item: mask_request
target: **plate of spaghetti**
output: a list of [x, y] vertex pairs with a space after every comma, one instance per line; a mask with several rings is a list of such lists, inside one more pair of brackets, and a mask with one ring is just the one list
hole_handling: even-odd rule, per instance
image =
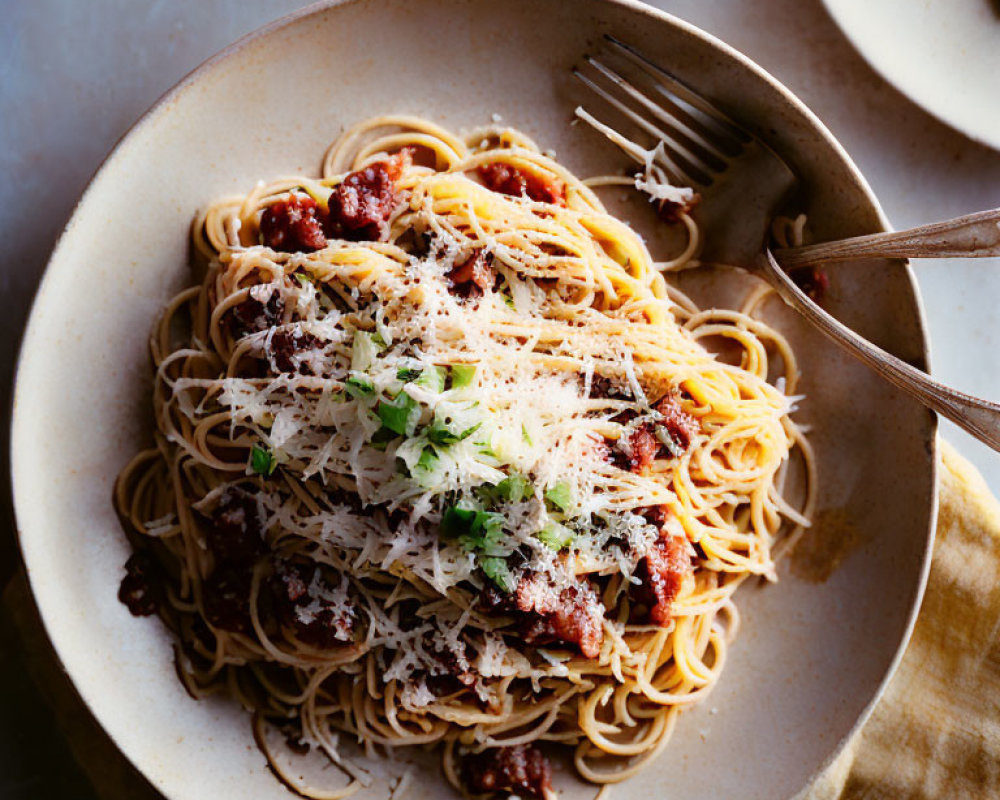
[[[934, 418], [833, 350], [737, 266], [701, 263], [697, 198], [651, 168], [635, 170], [606, 144], [568, 125], [575, 101], [566, 68], [604, 32], [635, 41], [759, 130], [798, 169], [806, 189], [772, 235], [787, 241], [880, 229], [881, 213], [858, 172], [821, 124], [774, 80], [729, 48], [677, 20], [633, 3], [581, 2], [572, 12], [555, 3], [382, 2], [335, 4], [294, 15], [237, 43], [173, 89], [121, 143], [89, 188], [52, 258], [22, 347], [13, 428], [15, 498], [23, 552], [47, 632], [82, 696], [125, 753], [166, 797], [559, 797], [626, 796], [670, 784], [672, 797], [792, 797], [828, 762], [874, 702], [903, 648], [924, 583], [934, 508]], [[927, 357], [919, 306], [905, 263], [849, 264], [822, 279], [824, 305], [883, 346], [919, 363]], [[460, 72], [433, 41], [463, 44]]]

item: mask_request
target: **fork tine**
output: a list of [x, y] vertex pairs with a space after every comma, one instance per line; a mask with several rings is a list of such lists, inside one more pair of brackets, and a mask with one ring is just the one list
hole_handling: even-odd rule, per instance
[[721, 134], [742, 144], [748, 143], [753, 140], [752, 136], [706, 99], [677, 78], [630, 45], [609, 34], [605, 34], [605, 39], [617, 48], [631, 61], [652, 76], [662, 82], [663, 87], [658, 87], [666, 90], [672, 99], [681, 101], [698, 121]]
[[[658, 140], [673, 145], [673, 137], [649, 122], [574, 67], [572, 71], [577, 78], [641, 128]], [[693, 165], [703, 173], [703, 179], [698, 180], [685, 170], [664, 149], [660, 148], [659, 153], [671, 177], [686, 185], [710, 185], [712, 171], [696, 160]], [[624, 147], [618, 139], [626, 139], [619, 134], [613, 137], [609, 134], [610, 128], [602, 123], [600, 127], [594, 126], [629, 154], [635, 156], [628, 148]], [[589, 120], [585, 118], [588, 123], [593, 125], [597, 120], [591, 116]], [[638, 158], [639, 163], [645, 163], [646, 158]], [[639, 148], [645, 154], [652, 151]]]
[[[705, 167], [712, 172], [718, 172], [725, 169], [728, 160], [727, 155], [702, 134], [660, 105], [610, 67], [590, 56], [585, 56], [585, 60], [626, 94], [644, 107], [658, 120], [670, 126], [682, 135], [686, 136], [705, 151], [708, 156], [715, 160], [716, 164], [709, 163], [708, 159], [704, 159]], [[697, 165], [701, 159], [680, 142], [673, 139], [670, 144], [686, 159]]]
[[661, 162], [656, 166], [667, 171], [669, 180], [673, 183], [684, 183], [671, 169], [669, 157], [661, 149], [648, 150], [624, 136], [610, 126], [602, 122], [585, 110], [581, 105], [575, 109], [575, 115], [607, 138], [638, 164], [644, 166], [652, 160]]

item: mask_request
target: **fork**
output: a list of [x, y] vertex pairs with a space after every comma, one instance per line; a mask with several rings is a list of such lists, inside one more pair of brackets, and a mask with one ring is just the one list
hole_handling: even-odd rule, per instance
[[[625, 119], [659, 143], [653, 150], [646, 149], [579, 106], [575, 115], [609, 139], [639, 164], [648, 164], [675, 185], [697, 188], [704, 199], [702, 224], [706, 231], [701, 261], [739, 265], [766, 280], [784, 301], [832, 340], [896, 386], [1000, 452], [1000, 405], [952, 389], [866, 340], [819, 307], [785, 273], [768, 246], [768, 232], [776, 210], [798, 182], [795, 174], [774, 151], [679, 79], [628, 44], [606, 34], [611, 53], [640, 78], [632, 81], [604, 61], [585, 55], [588, 72], [575, 67], [572, 73]], [[940, 246], [943, 222], [929, 236], [937, 236], [938, 247], [933, 256], [960, 250], [962, 255], [987, 255], [991, 252], [969, 252], [1000, 245], [1000, 238], [995, 238], [1000, 212], [994, 211], [952, 221], [963, 233], [951, 250]], [[919, 246], [899, 251], [900, 241], [921, 244], [919, 229], [899, 234], [890, 233], [851, 240], [842, 257], [858, 258], [879, 255], [894, 257], [919, 255]], [[781, 250], [786, 263], [816, 263], [818, 247], [820, 260], [837, 260], [830, 244]], [[979, 225], [980, 235], [969, 235], [970, 225]]]

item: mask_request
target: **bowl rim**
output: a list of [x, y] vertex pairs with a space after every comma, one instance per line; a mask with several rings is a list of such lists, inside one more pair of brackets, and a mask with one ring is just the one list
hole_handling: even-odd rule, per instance
[[[30, 567], [19, 508], [29, 500], [18, 476], [20, 472], [17, 452], [19, 409], [26, 403], [21, 375], [33, 341], [39, 336], [37, 311], [53, 279], [52, 266], [61, 256], [81, 210], [114, 161], [129, 147], [133, 139], [171, 105], [223, 62], [259, 40], [311, 16], [362, 3], [373, 4], [379, 0], [319, 0], [254, 29], [201, 62], [164, 93], [123, 133], [93, 172], [54, 245], [32, 299], [16, 356], [9, 414], [9, 441], [8, 464], [11, 484], [13, 529], [32, 597], [48, 643], [76, 693], [105, 734], [142, 777], [160, 791], [160, 781], [150, 776], [104, 725], [95, 708], [99, 703], [78, 686], [68, 665], [73, 660], [70, 653], [64, 654], [52, 633], [55, 626], [46, 616], [38, 581]], [[712, 34], [679, 17], [638, 0], [594, 0], [643, 14], [660, 24], [671, 25], [731, 59], [776, 90], [787, 104], [802, 116], [849, 169], [849, 173], [875, 213], [882, 231], [893, 228], [869, 183], [841, 143], [814, 112], [787, 87], [748, 56]], [[931, 565], [939, 506], [939, 451], [937, 415], [929, 414], [927, 446], [932, 484], [927, 527], [923, 541], [924, 555], [902, 635], [889, 666], [870, 699], [849, 731], [836, 742], [823, 762], [809, 776], [806, 783], [793, 797], [800, 798], [839, 756], [868, 719], [896, 671], [910, 640], [924, 596]], [[900, 259], [909, 289], [918, 326], [920, 351], [928, 374], [931, 370], [931, 349], [924, 303], [909, 259]], [[560, 0], [544, 0], [554, 5]]]

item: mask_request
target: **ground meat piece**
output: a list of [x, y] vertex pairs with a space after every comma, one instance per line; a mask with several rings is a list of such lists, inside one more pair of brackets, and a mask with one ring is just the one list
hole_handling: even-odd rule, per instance
[[825, 270], [814, 266], [794, 270], [790, 275], [794, 283], [809, 297], [816, 303], [821, 303], [829, 289], [829, 276]]
[[119, 600], [126, 605], [131, 613], [136, 616], [148, 616], [157, 612], [163, 597], [162, 574], [159, 566], [150, 555], [144, 552], [135, 552], [127, 560], [125, 564], [126, 575], [122, 579], [118, 594]]
[[495, 192], [517, 197], [526, 196], [533, 201], [565, 206], [565, 186], [562, 181], [523, 170], [505, 163], [489, 163], [479, 167], [477, 171], [485, 186]]
[[506, 792], [538, 798], [552, 797], [551, 767], [546, 757], [535, 746], [522, 744], [516, 746], [491, 749], [464, 757], [461, 769], [462, 781], [467, 790], [473, 794], [499, 793]]
[[520, 630], [525, 642], [530, 644], [541, 645], [557, 642], [576, 644], [583, 655], [589, 658], [597, 658], [603, 639], [603, 608], [592, 588], [587, 583], [578, 583], [558, 591], [547, 580], [536, 574], [525, 574], [515, 590], [514, 601], [517, 610], [523, 614]]
[[[611, 461], [619, 468], [642, 474], [655, 460], [681, 456], [688, 448], [698, 430], [697, 420], [682, 410], [678, 396], [671, 391], [653, 406], [653, 410], [658, 413], [658, 417], [647, 422], [642, 422], [624, 433], [611, 454]], [[616, 415], [613, 421], [626, 426], [638, 416], [635, 411], [628, 410]]]
[[259, 227], [263, 244], [271, 249], [284, 252], [311, 252], [325, 247], [327, 242], [322, 225], [324, 214], [314, 199], [292, 194], [288, 199], [279, 201], [266, 208], [262, 214]]
[[[665, 428], [673, 442], [680, 448], [681, 452], [686, 451], [690, 446], [691, 442], [698, 431], [698, 424], [696, 419], [682, 410], [678, 396], [673, 392], [669, 392], [655, 404], [654, 408], [662, 417], [658, 424]], [[680, 453], [670, 453], [675, 456]]]
[[549, 581], [538, 574], [527, 572], [522, 576], [518, 585], [512, 594], [505, 594], [489, 583], [479, 597], [479, 607], [486, 613], [512, 615], [517, 621], [518, 633], [527, 644], [537, 645], [560, 643], [576, 644], [585, 657], [595, 658], [599, 653], [603, 638], [603, 620], [604, 609], [590, 585], [582, 582], [559, 591]]
[[274, 595], [277, 614], [281, 624], [292, 630], [297, 639], [327, 650], [350, 642], [355, 620], [353, 608], [337, 600], [337, 587], [330, 582], [318, 566], [280, 559], [275, 562], [269, 585]]
[[632, 399], [632, 393], [628, 387], [614, 379], [594, 374], [591, 383], [590, 397], [600, 399], [624, 399], [628, 400]]
[[653, 506], [635, 508], [634, 513], [643, 517], [646, 521], [655, 526], [662, 529], [666, 522], [670, 513], [668, 507], [664, 505], [657, 505]]
[[205, 618], [213, 626], [227, 631], [241, 633], [250, 633], [252, 629], [249, 608], [249, 598], [251, 585], [252, 567], [224, 565], [216, 568], [213, 572], [202, 584], [202, 604]]
[[310, 333], [297, 330], [281, 330], [275, 332], [271, 338], [269, 346], [272, 366], [280, 373], [297, 373], [303, 375], [311, 375], [315, 373], [309, 363], [301, 359], [300, 354], [316, 349], [322, 345], [321, 341]]
[[642, 424], [633, 430], [628, 437], [626, 454], [631, 472], [642, 473], [652, 465], [660, 448], [660, 444], [654, 435], [653, 428], [650, 424]]
[[224, 491], [217, 506], [211, 516], [211, 523], [205, 533], [206, 544], [218, 563], [223, 563], [244, 565], [250, 564], [262, 554], [264, 547], [264, 522], [254, 494], [239, 487], [230, 487]]
[[657, 214], [661, 220], [670, 224], [675, 224], [681, 221], [681, 215], [690, 213], [694, 207], [700, 202], [701, 198], [700, 194], [694, 193], [690, 199], [682, 201], [667, 199], [661, 200], [657, 208]]
[[481, 297], [487, 289], [494, 285], [495, 279], [492, 267], [493, 259], [484, 249], [479, 249], [461, 263], [455, 265], [446, 275], [451, 293], [464, 299], [468, 299]]
[[463, 659], [468, 665], [465, 642], [459, 641], [458, 645], [461, 656], [449, 647], [439, 650], [435, 649], [429, 637], [425, 644], [425, 650], [437, 663], [439, 667], [432, 670], [425, 680], [427, 687], [437, 697], [455, 693], [475, 685], [476, 675], [471, 669], [462, 665]]
[[329, 200], [329, 213], [325, 225], [326, 236], [353, 241], [380, 241], [388, 236], [388, 220], [398, 200], [394, 184], [410, 161], [410, 154], [407, 149], [387, 160], [373, 163], [347, 175], [334, 190]]
[[671, 606], [680, 589], [684, 576], [691, 572], [692, 566], [686, 539], [672, 534], [662, 527], [660, 536], [637, 566], [634, 575], [641, 583], [630, 588], [630, 596], [634, 603], [645, 608], [648, 621], [664, 627], [671, 619]]
[[235, 337], [239, 338], [248, 334], [263, 331], [278, 324], [284, 312], [284, 303], [279, 293], [274, 291], [265, 304], [251, 297], [236, 305], [232, 310], [230, 318], [230, 329]]

